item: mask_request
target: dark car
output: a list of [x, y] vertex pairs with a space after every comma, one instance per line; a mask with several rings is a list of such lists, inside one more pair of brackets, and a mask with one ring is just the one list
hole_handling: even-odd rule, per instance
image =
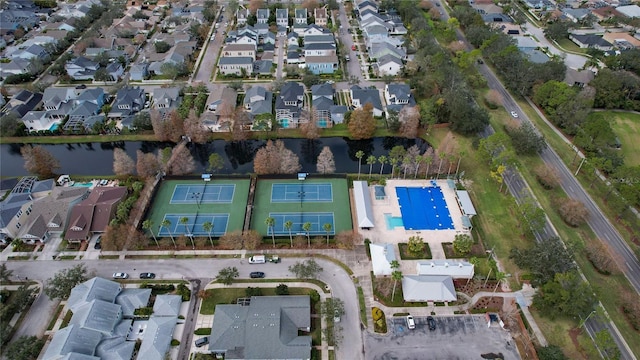
[[101, 249], [101, 236], [99, 236], [96, 240], [94, 247], [94, 249]]
[[208, 344], [209, 342], [209, 337], [202, 337], [204, 338], [197, 339], [195, 342], [195, 346], [197, 347], [201, 347]]
[[155, 279], [156, 276], [155, 273], [145, 272], [147, 273], [141, 273], [139, 277], [141, 278], [139, 279]]
[[251, 272], [250, 274], [250, 278], [263, 278], [265, 277], [265, 273], [263, 272]]
[[434, 331], [436, 328], [436, 324], [435, 320], [432, 316], [428, 316], [427, 318], [427, 322], [428, 324], [429, 330]]

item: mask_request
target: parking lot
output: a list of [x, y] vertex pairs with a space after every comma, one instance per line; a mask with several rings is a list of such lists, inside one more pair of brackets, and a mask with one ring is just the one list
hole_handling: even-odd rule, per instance
[[488, 328], [484, 315], [469, 315], [465, 316], [435, 316], [436, 328], [433, 332], [428, 329], [426, 317], [415, 317], [416, 329], [408, 330], [405, 317], [395, 317], [388, 321], [388, 333], [383, 336], [365, 334], [366, 360], [391, 360], [428, 359], [432, 360], [475, 359], [492, 359], [519, 360], [520, 356], [509, 333], [496, 324]]

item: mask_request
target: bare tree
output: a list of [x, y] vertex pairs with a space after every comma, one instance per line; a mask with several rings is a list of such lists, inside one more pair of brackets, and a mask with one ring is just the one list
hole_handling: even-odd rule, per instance
[[35, 174], [43, 178], [50, 178], [54, 176], [54, 171], [60, 167], [58, 160], [49, 152], [41, 146], [34, 146], [28, 145], [22, 147], [20, 151], [25, 162], [24, 167], [29, 173]]
[[145, 178], [149, 178], [155, 176], [160, 169], [160, 164], [156, 155], [152, 153], [144, 153], [140, 150], [136, 150], [137, 158], [136, 168], [138, 176]]
[[577, 227], [585, 222], [588, 216], [588, 211], [586, 207], [583, 203], [578, 200], [574, 199], [563, 199], [558, 209], [560, 214], [565, 222], [571, 226]]
[[133, 174], [135, 168], [135, 164], [133, 160], [123, 149], [119, 148], [115, 148], [113, 154], [114, 157], [113, 168], [114, 173], [118, 176], [124, 176]]
[[160, 112], [156, 110], [152, 110], [150, 113], [150, 118], [153, 130], [157, 140], [160, 141], [165, 141], [169, 140], [167, 133], [166, 124], [163, 118], [163, 116]]
[[266, 146], [258, 150], [254, 159], [254, 171], [258, 174], [290, 174], [299, 171], [301, 167], [298, 156], [290, 150], [285, 147], [284, 143], [280, 140], [273, 141], [269, 140], [266, 145]]
[[172, 157], [168, 164], [167, 173], [173, 175], [184, 175], [192, 173], [196, 168], [194, 160], [188, 148], [182, 144], [175, 147], [172, 152]]
[[322, 174], [329, 174], [335, 172], [335, 165], [334, 156], [329, 147], [325, 146], [321, 151], [317, 159], [317, 171]]
[[205, 143], [209, 139], [210, 131], [203, 125], [201, 120], [196, 114], [194, 110], [191, 110], [188, 117], [184, 122], [184, 132], [186, 136], [190, 137], [193, 142], [200, 143]]
[[399, 120], [401, 123], [400, 128], [400, 132], [401, 136], [408, 138], [415, 138], [418, 136], [418, 132], [420, 123], [420, 110], [418, 106], [408, 107], [410, 106], [406, 106], [402, 108], [399, 114]]
[[231, 130], [232, 140], [237, 141], [241, 141], [250, 138], [251, 132], [246, 129], [251, 122], [249, 115], [240, 105], [234, 110], [232, 117], [232, 123]]
[[300, 132], [305, 138], [310, 139], [317, 139], [320, 135], [320, 130], [317, 126], [314, 120], [307, 111], [303, 111], [300, 116], [302, 124], [299, 127]]

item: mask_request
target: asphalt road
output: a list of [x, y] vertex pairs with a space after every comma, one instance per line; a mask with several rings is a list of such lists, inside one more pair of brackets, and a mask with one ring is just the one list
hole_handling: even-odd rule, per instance
[[[128, 272], [131, 278], [136, 279], [140, 272], [155, 272], [157, 280], [172, 279], [185, 279], [202, 288], [217, 275], [220, 269], [230, 266], [238, 267], [240, 278], [249, 278], [250, 271], [264, 271], [268, 279], [294, 279], [287, 267], [305, 258], [283, 258], [281, 263], [277, 264], [272, 263], [251, 265], [245, 260], [234, 258], [226, 259], [159, 259], [64, 261], [41, 261], [23, 262], [17, 261], [7, 262], [7, 267], [14, 272], [14, 276], [34, 280], [44, 281], [60, 270], [84, 263], [92, 276], [99, 276], [110, 279], [114, 272]], [[342, 299], [345, 305], [345, 313], [342, 318], [343, 336], [342, 345], [336, 349], [336, 359], [364, 359], [364, 350], [359, 317], [359, 304], [353, 280], [343, 269], [334, 263], [320, 258], [314, 258], [325, 270], [316, 277], [330, 286], [332, 296]], [[58, 303], [51, 301], [44, 294], [40, 294], [15, 335], [29, 335], [42, 336]], [[186, 316], [187, 324], [180, 344], [191, 345], [198, 298], [193, 295], [189, 310], [193, 317]], [[178, 359], [186, 359], [186, 352], [182, 347]]]

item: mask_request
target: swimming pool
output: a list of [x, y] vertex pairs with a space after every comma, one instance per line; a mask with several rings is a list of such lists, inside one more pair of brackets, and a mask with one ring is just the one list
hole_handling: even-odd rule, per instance
[[90, 182], [80, 183], [77, 182], [72, 185], [75, 187], [89, 187], [93, 186], [93, 182]]
[[384, 215], [386, 226], [388, 230], [392, 230], [396, 227], [404, 227], [402, 217], [395, 217], [388, 213], [385, 213]]
[[54, 131], [58, 129], [59, 128], [59, 124], [55, 123], [54, 125], [53, 123], [49, 129], [50, 131]]
[[433, 230], [454, 229], [453, 222], [441, 189], [440, 187], [429, 186], [431, 187], [396, 187], [396, 192], [400, 206], [404, 228], [407, 230]]

